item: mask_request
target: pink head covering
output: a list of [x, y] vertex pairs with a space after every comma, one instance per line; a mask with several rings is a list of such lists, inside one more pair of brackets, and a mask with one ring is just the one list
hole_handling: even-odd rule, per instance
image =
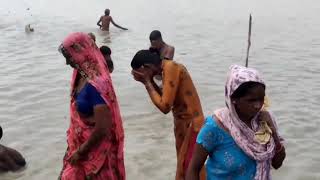
[[78, 72], [84, 77], [85, 77], [90, 84], [94, 86], [108, 105], [112, 112], [113, 116], [115, 116], [118, 124], [117, 128], [118, 132], [123, 133], [121, 116], [120, 115], [120, 110], [116, 99], [116, 95], [114, 91], [110, 74], [107, 67], [106, 67], [104, 58], [99, 49], [96, 45], [94, 41], [85, 33], [78, 32], [70, 35], [63, 41], [62, 45], [68, 52], [71, 56], [73, 61], [76, 65], [72, 78], [71, 87], [73, 92], [75, 86], [75, 82]]
[[267, 180], [271, 179], [270, 172], [270, 167], [272, 158], [275, 152], [275, 144], [273, 138], [270, 139], [268, 143], [264, 144], [259, 143], [255, 139], [255, 133], [261, 129], [261, 126], [257, 117], [258, 117], [259, 113], [251, 120], [252, 128], [251, 130], [244, 122], [240, 120], [233, 104], [231, 101], [231, 95], [236, 91], [238, 87], [244, 83], [249, 82], [257, 82], [263, 84], [265, 84], [263, 80], [257, 70], [237, 65], [230, 66], [230, 73], [227, 79], [225, 90], [225, 95], [226, 103], [227, 107], [215, 111], [215, 115], [220, 119], [222, 124], [228, 129], [231, 135], [239, 147], [249, 156], [257, 162], [257, 165], [255, 179], [258, 180]]
[[[109, 135], [115, 138], [108, 137], [104, 140], [96, 147], [89, 152], [89, 161], [82, 161], [82, 167], [84, 168], [85, 174], [96, 173], [103, 167], [107, 159], [111, 160], [106, 164], [116, 163], [115, 168], [119, 170], [123, 177], [125, 177], [125, 173], [123, 161], [123, 156], [124, 134], [119, 106], [117, 100], [113, 87], [111, 78], [108, 70], [104, 62], [104, 58], [99, 49], [91, 38], [85, 33], [77, 33], [73, 33], [66, 38], [65, 39], [60, 47], [62, 51], [66, 52], [70, 56], [70, 60], [74, 65], [74, 70], [71, 83], [71, 90], [74, 91], [75, 83], [78, 73], [83, 77], [86, 78], [89, 83], [95, 87], [108, 106], [112, 116], [112, 127]], [[92, 134], [93, 128], [89, 128], [84, 122], [77, 112], [74, 98], [72, 95], [71, 100], [71, 106], [70, 110], [71, 118], [70, 128], [68, 130], [68, 151], [67, 158], [71, 156], [83, 142], [87, 141]], [[68, 180], [69, 175], [65, 172], [64, 176]], [[120, 178], [111, 178], [113, 175], [109, 175], [111, 180]], [[112, 151], [117, 153], [113, 158]], [[113, 163], [111, 159], [115, 159]]]

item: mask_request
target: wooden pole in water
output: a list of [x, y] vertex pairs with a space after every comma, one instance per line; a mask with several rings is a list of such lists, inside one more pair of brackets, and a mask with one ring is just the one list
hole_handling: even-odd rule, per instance
[[250, 13], [249, 20], [249, 25], [248, 40], [247, 54], [246, 59], [246, 67], [248, 67], [248, 62], [249, 54], [249, 50], [251, 46], [251, 33], [252, 21], [252, 17]]

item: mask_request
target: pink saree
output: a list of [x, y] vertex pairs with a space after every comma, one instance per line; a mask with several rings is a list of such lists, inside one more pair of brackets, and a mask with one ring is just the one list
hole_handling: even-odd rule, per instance
[[76, 65], [72, 78], [71, 85], [71, 92], [73, 92], [75, 87], [75, 82], [78, 75], [87, 78], [87, 81], [96, 88], [106, 103], [112, 114], [112, 126], [111, 130], [102, 142], [92, 148], [85, 159], [81, 160], [75, 165], [71, 165], [68, 160], [78, 149], [80, 145], [87, 141], [91, 135], [95, 127], [87, 124], [83, 116], [80, 117], [77, 111], [75, 97], [71, 96], [70, 114], [71, 120], [69, 129], [67, 131], [67, 140], [68, 148], [65, 156], [63, 160], [63, 168], [60, 176], [61, 180], [83, 180], [87, 179], [98, 180], [125, 180], [124, 153], [123, 154], [124, 142], [124, 134], [120, 112], [116, 96], [112, 84], [109, 72], [105, 65], [103, 57], [99, 49], [86, 33], [73, 33], [64, 40], [62, 44], [65, 49], [70, 53], [72, 60]]

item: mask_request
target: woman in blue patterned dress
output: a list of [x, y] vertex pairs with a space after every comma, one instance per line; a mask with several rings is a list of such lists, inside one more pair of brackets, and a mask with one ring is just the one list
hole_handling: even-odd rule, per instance
[[197, 142], [191, 164], [188, 169], [187, 180], [197, 180], [199, 172], [209, 155], [206, 165], [207, 180], [249, 180], [253, 179], [258, 180], [271, 180], [270, 172], [271, 166], [276, 169], [280, 168], [285, 158], [285, 150], [277, 130], [277, 126], [272, 115], [263, 108], [265, 93], [265, 84], [257, 71], [253, 69], [235, 65], [231, 67], [231, 71], [227, 80], [225, 89], [226, 103], [226, 107], [215, 111], [214, 115], [208, 117], [197, 138]]

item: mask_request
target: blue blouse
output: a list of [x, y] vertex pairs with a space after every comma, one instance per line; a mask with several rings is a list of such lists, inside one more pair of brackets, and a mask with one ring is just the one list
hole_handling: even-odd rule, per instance
[[94, 105], [95, 106], [101, 104], [106, 104], [104, 100], [94, 86], [93, 86], [89, 83], [87, 83], [83, 88], [76, 96], [77, 111], [86, 116], [92, 116], [93, 114]]
[[207, 180], [250, 180], [254, 178], [256, 171], [256, 161], [252, 159], [241, 150], [233, 139], [231, 135], [221, 128], [212, 117], [207, 117], [205, 123], [199, 133], [197, 139], [197, 143], [207, 150], [209, 157], [206, 162]]

